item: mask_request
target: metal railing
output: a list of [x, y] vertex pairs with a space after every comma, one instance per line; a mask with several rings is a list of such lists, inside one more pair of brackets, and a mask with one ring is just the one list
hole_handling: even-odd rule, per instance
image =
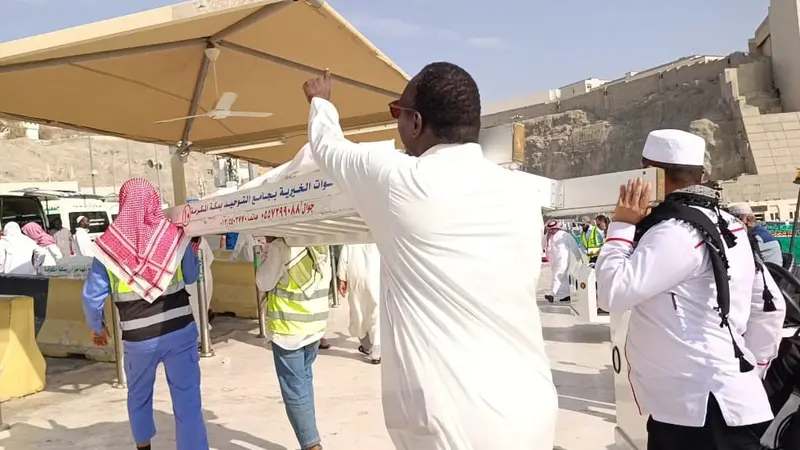
[[[254, 288], [255, 290], [255, 295], [257, 310], [259, 333], [258, 338], [267, 338], [266, 323], [266, 311], [267, 293], [262, 294], [256, 284]], [[255, 275], [257, 276], [260, 265], [262, 248], [259, 244], [258, 245], [253, 246], [253, 266]]]

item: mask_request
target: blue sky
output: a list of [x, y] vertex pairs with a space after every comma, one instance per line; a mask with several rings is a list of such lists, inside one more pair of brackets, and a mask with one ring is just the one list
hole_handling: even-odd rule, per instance
[[[462, 65], [477, 79], [485, 102], [559, 87], [581, 79], [594, 77], [613, 79], [629, 71], [641, 70], [691, 54], [723, 54], [746, 49], [748, 40], [766, 15], [769, 0], [593, 0], [330, 0], [331, 4], [402, 68], [412, 74], [431, 61], [447, 60]], [[169, 0], [0, 0], [0, 41], [10, 40], [175, 3]]]

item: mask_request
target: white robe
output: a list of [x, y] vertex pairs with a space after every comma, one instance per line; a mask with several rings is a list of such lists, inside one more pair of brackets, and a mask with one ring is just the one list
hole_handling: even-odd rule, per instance
[[552, 450], [558, 406], [536, 302], [536, 287], [541, 267], [542, 210], [530, 193], [537, 191], [534, 176], [505, 169], [484, 158], [480, 144], [436, 145], [420, 157], [411, 157], [381, 143], [352, 143], [344, 137], [335, 107], [325, 99], [313, 98], [309, 121], [309, 136], [313, 158], [342, 194], [346, 195], [368, 227], [381, 253], [381, 335], [383, 408], [386, 426], [396, 450], [496, 450], [505, 449]]
[[44, 247], [41, 247], [45, 256], [43, 261], [42, 266], [55, 266], [59, 260], [60, 260], [64, 257], [57, 244], [51, 244]]
[[253, 262], [254, 257], [253, 248], [255, 244], [255, 241], [252, 234], [248, 233], [239, 233], [235, 246], [230, 255], [230, 261], [242, 261]]
[[569, 232], [562, 230], [558, 230], [554, 234], [546, 236], [547, 244], [547, 252], [552, 273], [552, 285], [551, 292], [557, 301], [570, 295], [569, 268], [574, 261], [582, 257], [577, 243], [574, 238]]
[[37, 269], [44, 262], [46, 255], [46, 251], [40, 247], [31, 239], [23, 234], [19, 226], [16, 222], [8, 222], [3, 230], [3, 235], [0, 239], [0, 268], [3, 274], [24, 275], [37, 275]]
[[71, 248], [72, 236], [69, 230], [65, 228], [60, 229], [52, 232], [51, 234], [55, 240], [58, 247], [63, 257], [64, 256], [72, 256]]
[[[214, 260], [214, 255], [210, 246], [204, 238], [200, 238], [199, 249], [203, 251], [204, 267], [204, 283], [206, 290], [206, 300], [204, 307], [207, 311], [210, 307], [211, 300], [213, 295], [213, 277], [211, 267]], [[190, 296], [190, 304], [195, 321], [199, 326], [199, 296], [196, 283], [188, 284], [185, 287]], [[212, 328], [209, 324], [209, 330]]]
[[94, 244], [91, 240], [88, 229], [77, 227], [73, 236], [74, 242], [74, 246], [73, 250], [76, 256], [83, 256], [94, 257]]
[[347, 295], [350, 311], [349, 334], [362, 340], [362, 346], [368, 341], [371, 346], [368, 350], [372, 359], [380, 359], [380, 322], [379, 317], [380, 254], [375, 244], [367, 244], [363, 245], [351, 245], [343, 246], [338, 265], [337, 275], [340, 280], [347, 283]]

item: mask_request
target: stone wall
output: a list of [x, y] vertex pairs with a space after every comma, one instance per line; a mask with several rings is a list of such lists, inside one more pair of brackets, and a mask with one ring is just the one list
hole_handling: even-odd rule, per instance
[[527, 171], [551, 178], [559, 179], [633, 169], [640, 166], [641, 150], [648, 132], [659, 128], [673, 128], [687, 130], [704, 137], [708, 144], [708, 156], [712, 179], [729, 179], [754, 170], [739, 110], [739, 101], [751, 100], [766, 112], [772, 112], [776, 106], [774, 90], [772, 86], [769, 59], [749, 57], [739, 52], [718, 60], [699, 62], [654, 73], [648, 76], [603, 86], [586, 94], [561, 101], [529, 106], [483, 117], [483, 126], [491, 126], [516, 120], [525, 123], [527, 136], [525, 166]]

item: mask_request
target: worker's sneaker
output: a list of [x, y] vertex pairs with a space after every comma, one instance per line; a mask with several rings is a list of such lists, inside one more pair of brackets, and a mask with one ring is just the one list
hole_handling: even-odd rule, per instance
[[566, 297], [560, 299], [559, 302], [567, 303], [571, 302], [571, 298], [570, 296], [566, 296]]
[[545, 299], [549, 302], [553, 304], [555, 299], [553, 295], [545, 295]]

